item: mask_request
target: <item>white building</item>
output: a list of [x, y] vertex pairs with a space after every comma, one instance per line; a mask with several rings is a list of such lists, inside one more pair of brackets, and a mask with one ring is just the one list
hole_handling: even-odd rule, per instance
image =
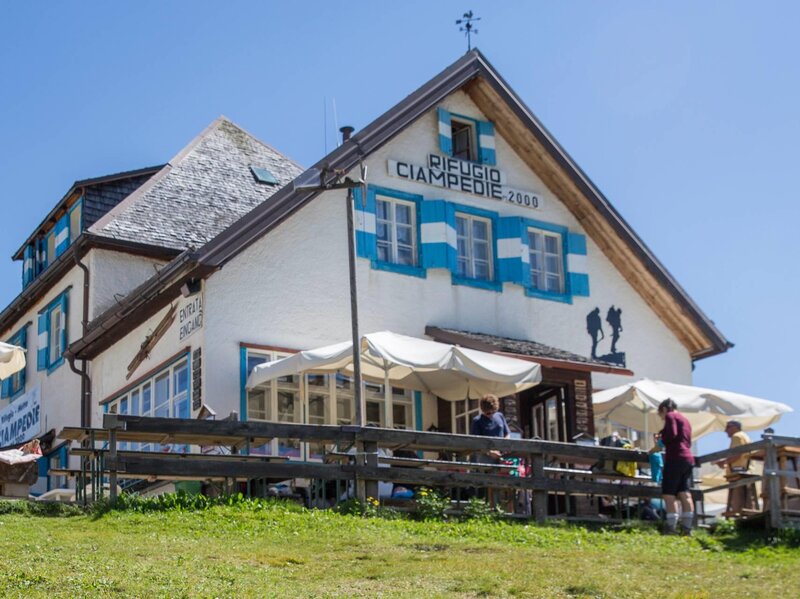
[[[522, 435], [567, 441], [581, 432], [594, 434], [590, 397], [593, 389], [618, 384], [635, 375], [690, 384], [693, 361], [726, 351], [728, 342], [479, 52], [471, 51], [348, 140], [313, 167], [358, 175], [361, 163], [367, 166], [368, 190], [356, 197], [358, 302], [361, 332], [384, 330], [516, 355], [543, 364], [543, 384], [503, 402], [507, 417]], [[205, 179], [200, 171], [226, 171], [215, 153], [192, 163], [194, 171], [168, 194], [153, 193], [198, 147], [190, 147], [88, 230], [123, 244], [145, 238], [174, 251], [194, 244], [150, 276], [129, 277], [124, 299], [93, 305], [85, 332], [71, 335], [67, 358], [87, 367], [92, 425], [98, 426], [102, 412], [195, 418], [204, 404], [223, 416], [236, 411], [240, 418], [318, 423], [351, 421], [354, 412], [352, 388], [347, 378], [314, 376], [281, 380], [251, 391], [244, 384], [253, 365], [288, 353], [350, 339], [350, 325], [345, 190], [301, 191], [286, 183], [300, 171], [238, 161], [237, 165], [267, 167], [279, 180], [273, 193], [217, 226], [216, 215], [228, 210], [202, 198], [224, 182]], [[367, 420], [384, 426], [465, 432], [477, 402], [447, 402], [422, 394], [367, 384]], [[313, 459], [319, 450], [277, 440], [259, 451], [277, 452], [299, 459]], [[227, 199], [238, 197], [241, 178], [228, 180]], [[47, 427], [78, 423], [59, 413]]]

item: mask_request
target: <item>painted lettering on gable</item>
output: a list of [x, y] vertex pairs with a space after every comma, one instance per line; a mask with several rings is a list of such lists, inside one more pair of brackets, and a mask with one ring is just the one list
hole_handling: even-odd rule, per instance
[[191, 298], [189, 302], [182, 307], [179, 312], [179, 340], [183, 341], [203, 327], [203, 307], [202, 294], [198, 296]]
[[529, 191], [516, 189], [505, 185], [506, 175], [498, 169], [486, 165], [435, 154], [429, 154], [427, 166], [389, 159], [387, 163], [388, 175], [441, 188], [445, 188], [533, 209], [543, 208], [543, 199], [539, 194]]

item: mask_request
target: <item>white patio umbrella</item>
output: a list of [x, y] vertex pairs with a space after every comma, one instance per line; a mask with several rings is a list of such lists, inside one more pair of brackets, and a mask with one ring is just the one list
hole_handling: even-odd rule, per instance
[[0, 381], [7, 378], [24, 368], [26, 364], [25, 355], [25, 349], [2, 342], [0, 342]]
[[731, 419], [739, 420], [744, 430], [762, 429], [778, 421], [783, 414], [793, 411], [791, 407], [785, 404], [732, 392], [644, 379], [636, 382], [593, 393], [593, 404], [595, 417], [605, 418], [622, 425], [646, 432], [660, 430], [663, 424], [657, 413], [658, 404], [667, 399], [675, 401], [679, 411], [687, 418], [692, 426], [694, 440], [714, 431], [723, 431], [726, 422]]
[[[428, 392], [447, 400], [459, 400], [469, 398], [479, 398], [488, 393], [503, 397], [534, 386], [541, 380], [541, 366], [536, 363], [384, 331], [363, 335], [361, 339], [362, 374], [365, 379], [407, 389]], [[306, 373], [323, 374], [342, 373], [352, 376], [352, 342], [344, 342], [301, 352], [294, 355], [257, 366], [252, 371], [246, 385], [249, 390], [279, 377]]]

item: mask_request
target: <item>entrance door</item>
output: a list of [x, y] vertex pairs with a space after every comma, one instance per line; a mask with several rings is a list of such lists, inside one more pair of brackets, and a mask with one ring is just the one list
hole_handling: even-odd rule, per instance
[[566, 395], [564, 386], [542, 384], [525, 393], [522, 399], [527, 406], [527, 421], [524, 425], [526, 436], [551, 441], [568, 442], [566, 408]]

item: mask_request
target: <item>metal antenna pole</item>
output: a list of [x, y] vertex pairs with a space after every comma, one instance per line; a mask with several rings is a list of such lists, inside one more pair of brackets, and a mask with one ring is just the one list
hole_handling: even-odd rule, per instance
[[364, 415], [365, 407], [363, 403], [362, 392], [361, 358], [360, 351], [360, 338], [358, 320], [356, 266], [355, 256], [356, 252], [354, 226], [354, 195], [352, 187], [347, 189], [347, 217], [348, 239], [349, 275], [352, 336], [353, 350], [353, 377], [356, 426], [363, 427], [365, 422]]

